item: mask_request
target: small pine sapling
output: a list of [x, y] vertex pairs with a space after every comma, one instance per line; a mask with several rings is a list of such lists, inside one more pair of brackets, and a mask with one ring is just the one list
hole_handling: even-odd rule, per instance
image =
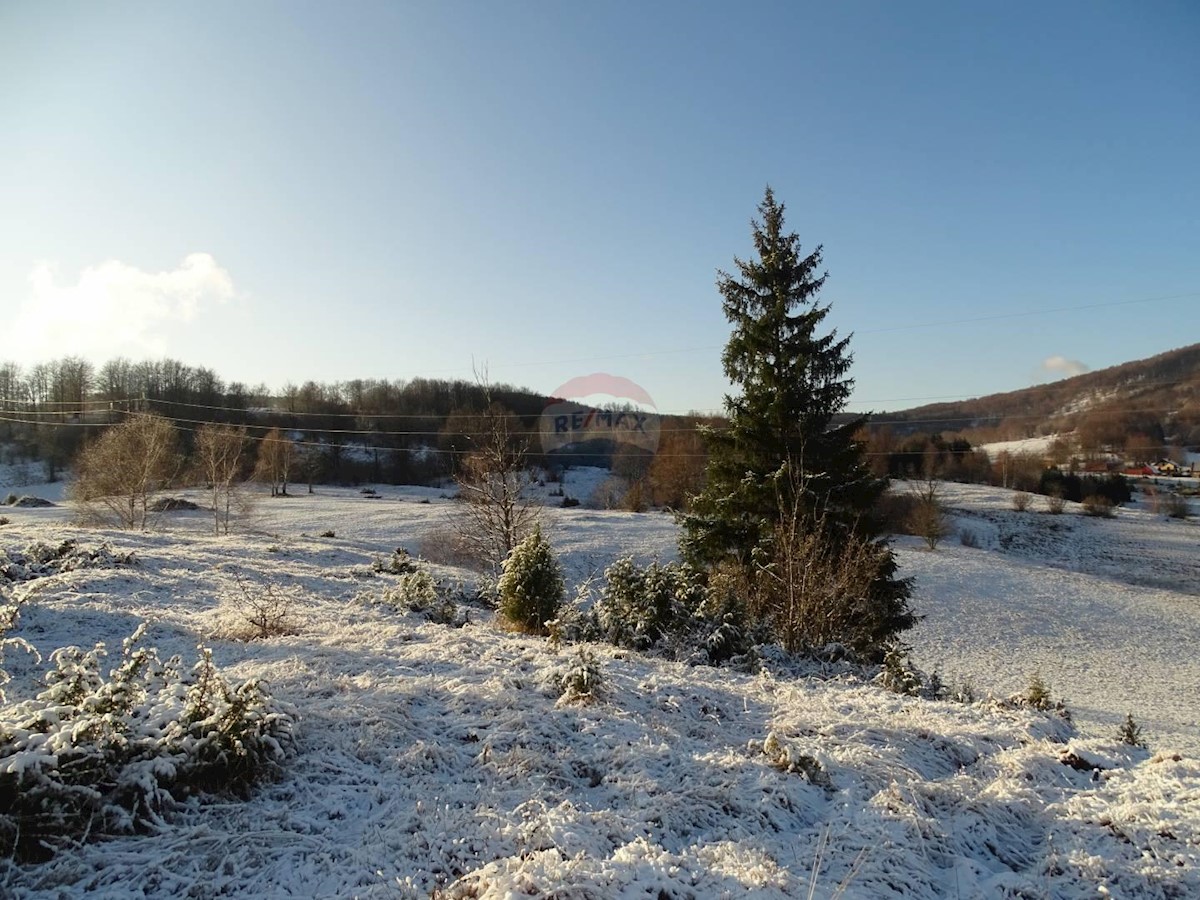
[[562, 603], [565, 589], [561, 569], [548, 542], [544, 537], [539, 526], [535, 526], [534, 531], [517, 544], [502, 564], [502, 572], [498, 582], [499, 603], [500, 613], [509, 626], [518, 631], [533, 634], [547, 634], [547, 623], [555, 618]]
[[1147, 747], [1147, 743], [1143, 736], [1141, 727], [1135, 721], [1130, 711], [1127, 715], [1118, 733], [1118, 740], [1127, 745], [1143, 749]]

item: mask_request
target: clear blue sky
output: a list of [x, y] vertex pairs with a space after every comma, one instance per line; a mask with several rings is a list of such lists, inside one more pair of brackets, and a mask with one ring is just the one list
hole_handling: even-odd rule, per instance
[[0, 269], [0, 357], [25, 363], [74, 352], [96, 359], [169, 355], [246, 382], [471, 376], [472, 362], [486, 361], [492, 377], [549, 392], [573, 376], [605, 371], [640, 382], [664, 411], [717, 407], [727, 387], [718, 359], [727, 334], [714, 274], [750, 251], [749, 221], [770, 182], [806, 247], [824, 244], [832, 324], [854, 335], [855, 408], [903, 408], [917, 398], [977, 395], [1023, 387], [1083, 365], [1096, 369], [1200, 340], [1200, 5], [1193, 3], [572, 3], [8, 3], [0, 5]]

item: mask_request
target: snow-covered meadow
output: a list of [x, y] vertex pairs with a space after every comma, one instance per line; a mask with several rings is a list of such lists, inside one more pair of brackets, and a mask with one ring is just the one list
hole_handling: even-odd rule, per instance
[[[69, 507], [1, 508], [0, 550], [65, 540], [135, 552], [138, 565], [74, 570], [28, 582], [17, 632], [45, 654], [57, 646], [105, 641], [112, 649], [142, 621], [150, 622], [147, 642], [188, 659], [202, 640], [232, 676], [260, 676], [300, 712], [299, 750], [279, 779], [249, 799], [189, 805], [156, 833], [83, 845], [35, 867], [0, 864], [0, 893], [18, 897], [680, 897], [1200, 897], [1200, 664], [1196, 660], [1200, 557], [1197, 524], [1124, 509], [1112, 520], [1011, 510], [1009, 493], [994, 488], [946, 485], [956, 526], [973, 532], [977, 549], [950, 537], [933, 553], [907, 537], [897, 542], [904, 574], [915, 578], [914, 607], [926, 619], [907, 636], [917, 662], [953, 683], [969, 678], [980, 698], [975, 704], [919, 700], [888, 693], [852, 672], [831, 670], [822, 678], [769, 654], [757, 673], [687, 666], [591, 644], [604, 687], [592, 703], [564, 703], [554, 685], [580, 661], [580, 649], [502, 632], [483, 607], [470, 607], [465, 627], [441, 625], [366, 602], [396, 579], [371, 565], [401, 546], [418, 555], [455, 515], [455, 503], [438, 490], [380, 487], [378, 499], [332, 487], [258, 503], [247, 529], [216, 538], [204, 511], [167, 513], [150, 534], [75, 526]], [[546, 529], [573, 581], [629, 552], [643, 560], [673, 557], [676, 527], [668, 515], [547, 508]], [[222, 641], [222, 604], [235, 573], [246, 581], [294, 586], [303, 596], [294, 634], [253, 642]], [[1075, 723], [989, 699], [1020, 692], [1036, 669], [1067, 702]], [[36, 669], [28, 655], [9, 651], [10, 695], [29, 690]], [[1117, 725], [1130, 710], [1146, 731], [1148, 752], [1115, 742]], [[439, 578], [471, 580], [468, 570], [432, 566]]]

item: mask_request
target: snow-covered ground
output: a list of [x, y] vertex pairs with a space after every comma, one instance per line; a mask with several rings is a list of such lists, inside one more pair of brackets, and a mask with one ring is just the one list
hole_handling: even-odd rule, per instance
[[[947, 485], [957, 524], [976, 532], [979, 550], [948, 540], [932, 553], [906, 538], [898, 544], [903, 573], [915, 577], [914, 606], [927, 618], [908, 635], [918, 661], [953, 681], [968, 676], [978, 692], [1015, 693], [1037, 669], [1070, 706], [1078, 732], [1057, 718], [984, 699], [971, 705], [900, 698], [849, 674], [821, 679], [793, 675], [785, 661], [770, 657], [757, 675], [671, 663], [592, 644], [606, 690], [591, 704], [563, 704], [552, 686], [580, 651], [505, 633], [478, 607], [458, 629], [362, 602], [394, 581], [370, 564], [401, 545], [415, 552], [455, 514], [456, 502], [431, 489], [379, 487], [379, 500], [348, 489], [261, 500], [248, 527], [231, 537], [213, 537], [205, 512], [166, 514], [153, 534], [135, 534], [74, 526], [69, 507], [1, 509], [0, 550], [70, 538], [136, 552], [138, 566], [71, 571], [29, 583], [18, 632], [41, 650], [102, 640], [114, 647], [144, 619], [151, 623], [146, 642], [188, 658], [203, 640], [234, 676], [261, 676], [302, 714], [300, 748], [283, 778], [244, 801], [188, 807], [158, 833], [82, 846], [40, 866], [0, 866], [0, 895], [31, 898], [106, 897], [498, 897], [1200, 897], [1200, 747], [1196, 607], [1200, 573], [1196, 524], [1126, 510], [1110, 521], [1011, 510], [1008, 493], [997, 489]], [[628, 551], [644, 559], [674, 556], [675, 526], [666, 514], [546, 509], [547, 531], [575, 580]], [[300, 586], [299, 633], [245, 644], [213, 638], [224, 616], [217, 600], [236, 572], [247, 580]], [[1129, 710], [1146, 729], [1150, 752], [1115, 743], [1116, 722]], [[27, 656], [9, 652], [10, 694], [29, 690], [35, 667]], [[810, 776], [779, 763], [809, 757]], [[441, 577], [471, 579], [471, 572], [436, 567]]]
[[[1012, 491], [975, 485], [944, 485], [942, 497], [951, 508], [956, 532], [930, 554], [915, 538], [899, 541], [902, 571], [916, 578], [915, 608], [927, 618], [907, 636], [923, 668], [938, 668], [950, 680], [968, 678], [978, 688], [1011, 693], [1022, 689], [1037, 670], [1067, 702], [1084, 732], [1109, 734], [1130, 711], [1158, 745], [1200, 756], [1200, 662], [1194, 650], [1200, 643], [1200, 520], [1174, 520], [1140, 509], [1120, 509], [1113, 520], [1084, 516], [1078, 504], [1068, 503], [1062, 516], [1048, 514], [1042, 497], [1034, 497], [1026, 513], [1012, 510]], [[979, 549], [962, 546], [958, 534], [964, 528], [977, 538]]]
[[986, 452], [990, 458], [995, 459], [1003, 452], [1018, 456], [1029, 456], [1042, 457], [1046, 454], [1053, 443], [1058, 439], [1060, 435], [1051, 435], [1022, 439], [983, 444], [978, 447]]

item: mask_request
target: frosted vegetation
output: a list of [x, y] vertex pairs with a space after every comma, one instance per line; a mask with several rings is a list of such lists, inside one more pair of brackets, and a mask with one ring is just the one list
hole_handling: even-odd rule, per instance
[[[872, 669], [836, 659], [800, 661], [762, 645], [717, 668], [676, 653], [657, 616], [689, 588], [672, 564], [679, 535], [669, 515], [546, 508], [541, 529], [560, 566], [568, 603], [591, 577], [583, 605], [610, 624], [642, 623], [618, 639], [577, 642], [559, 626], [543, 637], [501, 629], [478, 572], [429, 560], [458, 505], [436, 490], [379, 488], [380, 500], [334, 489], [261, 503], [235, 536], [213, 536], [211, 511], [163, 513], [151, 534], [73, 525], [69, 506], [10, 508], [0, 532], [0, 586], [19, 609], [6, 633], [0, 801], [7, 816], [34, 794], [12, 788], [12, 778], [33, 777], [49, 792], [66, 775], [58, 751], [69, 734], [111, 790], [79, 794], [80, 804], [22, 858], [0, 861], [0, 894], [24, 897], [102, 896], [617, 897], [1186, 897], [1200, 895], [1200, 709], [1194, 588], [1200, 581], [1195, 524], [1134, 507], [1109, 519], [1012, 508], [1011, 491], [944, 485], [950, 533], [933, 552], [918, 537], [897, 539], [901, 575], [914, 577], [913, 610], [925, 618], [905, 636], [913, 651]], [[1131, 711], [1148, 749], [1120, 739]], [[604, 570], [620, 573], [605, 595]]]

